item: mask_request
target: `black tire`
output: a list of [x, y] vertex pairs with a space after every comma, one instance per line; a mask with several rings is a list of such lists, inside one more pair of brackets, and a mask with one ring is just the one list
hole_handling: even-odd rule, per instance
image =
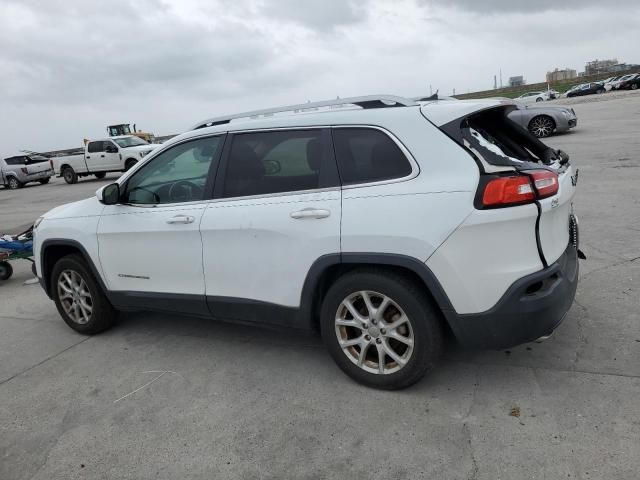
[[7, 280], [11, 277], [13, 273], [13, 269], [10, 263], [6, 262], [2, 261], [4, 262], [0, 262], [0, 280]]
[[104, 179], [106, 175], [106, 172], [99, 172], [94, 174], [97, 179]]
[[39, 183], [43, 185], [48, 184], [50, 181], [50, 177], [49, 177], [39, 180]]
[[[64, 257], [57, 261], [53, 268], [50, 281], [51, 292], [59, 313], [67, 325], [79, 333], [90, 335], [99, 333], [109, 328], [116, 322], [117, 312], [110, 303], [81, 255], [73, 254]], [[69, 316], [62, 303], [58, 283], [63, 273], [68, 275], [70, 271], [77, 274], [84, 282], [90, 294], [89, 300], [92, 308], [91, 312], [86, 323], [79, 323]]]
[[133, 159], [129, 158], [131, 159], [127, 159], [125, 163], [125, 171], [129, 171], [133, 166], [137, 164], [137, 160]]
[[550, 116], [546, 115], [540, 115], [531, 119], [528, 125], [528, 131], [538, 138], [545, 138], [551, 136], [555, 130], [556, 126], [555, 121]]
[[72, 167], [67, 166], [63, 170], [62, 175], [64, 179], [67, 184], [76, 184], [78, 181], [78, 176]]
[[607, 91], [604, 89], [598, 89], [597, 92], [597, 94], [603, 94]]
[[542, 98], [537, 98], [536, 101], [536, 103], [544, 101], [544, 99]]
[[[322, 303], [320, 321], [323, 340], [330, 354], [339, 367], [349, 376], [356, 381], [367, 386], [381, 389], [392, 390], [405, 388], [415, 383], [434, 367], [441, 356], [444, 348], [444, 339], [441, 316], [432, 305], [422, 286], [402, 275], [382, 269], [358, 269], [342, 276], [330, 287]], [[362, 291], [375, 292], [380, 295], [389, 297], [407, 316], [413, 338], [413, 350], [403, 366], [398, 370], [391, 373], [379, 374], [366, 371], [351, 360], [340, 345], [335, 322], [336, 316], [342, 307], [343, 300]], [[358, 327], [362, 332], [362, 338], [370, 343], [366, 355], [372, 347], [376, 347], [372, 335], [377, 337], [375, 343], [383, 336], [385, 330], [380, 327], [376, 333]], [[381, 363], [377, 351], [370, 351], [377, 358], [378, 366]], [[392, 337], [388, 336], [381, 341], [389, 342]], [[361, 347], [356, 353], [363, 351]]]
[[632, 84], [630, 88], [633, 90], [637, 90], [639, 87], [640, 86], [636, 83]]
[[23, 188], [24, 184], [14, 177], [10, 177], [7, 181], [8, 188], [13, 190]]

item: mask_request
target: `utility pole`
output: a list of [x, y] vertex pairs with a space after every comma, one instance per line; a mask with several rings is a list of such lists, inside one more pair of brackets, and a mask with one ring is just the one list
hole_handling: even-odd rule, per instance
[[429, 86], [430, 92], [430, 96], [434, 95], [433, 94], [432, 87], [431, 83]]
[[497, 89], [497, 77], [498, 76], [494, 75], [494, 90]]
[[502, 70], [500, 67], [500, 87], [502, 90], [503, 86], [502, 71]]

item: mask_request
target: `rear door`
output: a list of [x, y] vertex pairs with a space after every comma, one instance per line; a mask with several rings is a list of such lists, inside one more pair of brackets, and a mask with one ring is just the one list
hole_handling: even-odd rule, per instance
[[557, 194], [548, 198], [538, 200], [540, 207], [539, 233], [540, 243], [546, 262], [550, 264], [556, 261], [566, 249], [570, 239], [569, 231], [570, 216], [573, 212], [572, 200], [575, 194], [578, 177], [578, 172], [570, 165], [558, 169], [557, 163], [553, 168], [558, 174], [559, 189]]
[[[201, 227], [206, 294], [211, 312], [215, 316], [254, 321], [286, 323], [283, 318], [254, 318], [258, 313], [256, 302], [265, 307], [299, 307], [304, 280], [313, 263], [324, 255], [340, 253], [341, 192], [328, 129], [311, 128], [306, 129], [263, 131], [230, 134], [216, 179], [215, 198], [204, 212]], [[249, 304], [254, 307], [245, 309], [239, 308]]]

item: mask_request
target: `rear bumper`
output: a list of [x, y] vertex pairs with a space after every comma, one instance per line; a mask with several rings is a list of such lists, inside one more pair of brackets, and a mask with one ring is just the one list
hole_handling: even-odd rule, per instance
[[448, 315], [449, 322], [459, 342], [466, 347], [477, 348], [502, 349], [529, 342], [550, 334], [562, 322], [574, 299], [578, 281], [578, 258], [576, 248], [570, 244], [560, 258], [548, 268], [522, 278], [514, 283], [496, 305], [486, 312], [476, 314]]

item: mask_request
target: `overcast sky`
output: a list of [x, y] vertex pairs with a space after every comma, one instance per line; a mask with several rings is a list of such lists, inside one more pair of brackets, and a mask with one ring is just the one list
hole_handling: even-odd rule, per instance
[[179, 133], [203, 118], [274, 105], [382, 92], [410, 96], [428, 93], [430, 84], [445, 95], [492, 88], [494, 75], [502, 68], [504, 81], [510, 76], [523, 74], [530, 83], [544, 80], [546, 71], [566, 66], [583, 71], [586, 60], [617, 57], [621, 62], [640, 63], [640, 1], [554, 0], [189, 0], [0, 0], [0, 154], [22, 149], [47, 150], [80, 146], [82, 139], [103, 136], [109, 123], [137, 123], [138, 127], [158, 134]]

